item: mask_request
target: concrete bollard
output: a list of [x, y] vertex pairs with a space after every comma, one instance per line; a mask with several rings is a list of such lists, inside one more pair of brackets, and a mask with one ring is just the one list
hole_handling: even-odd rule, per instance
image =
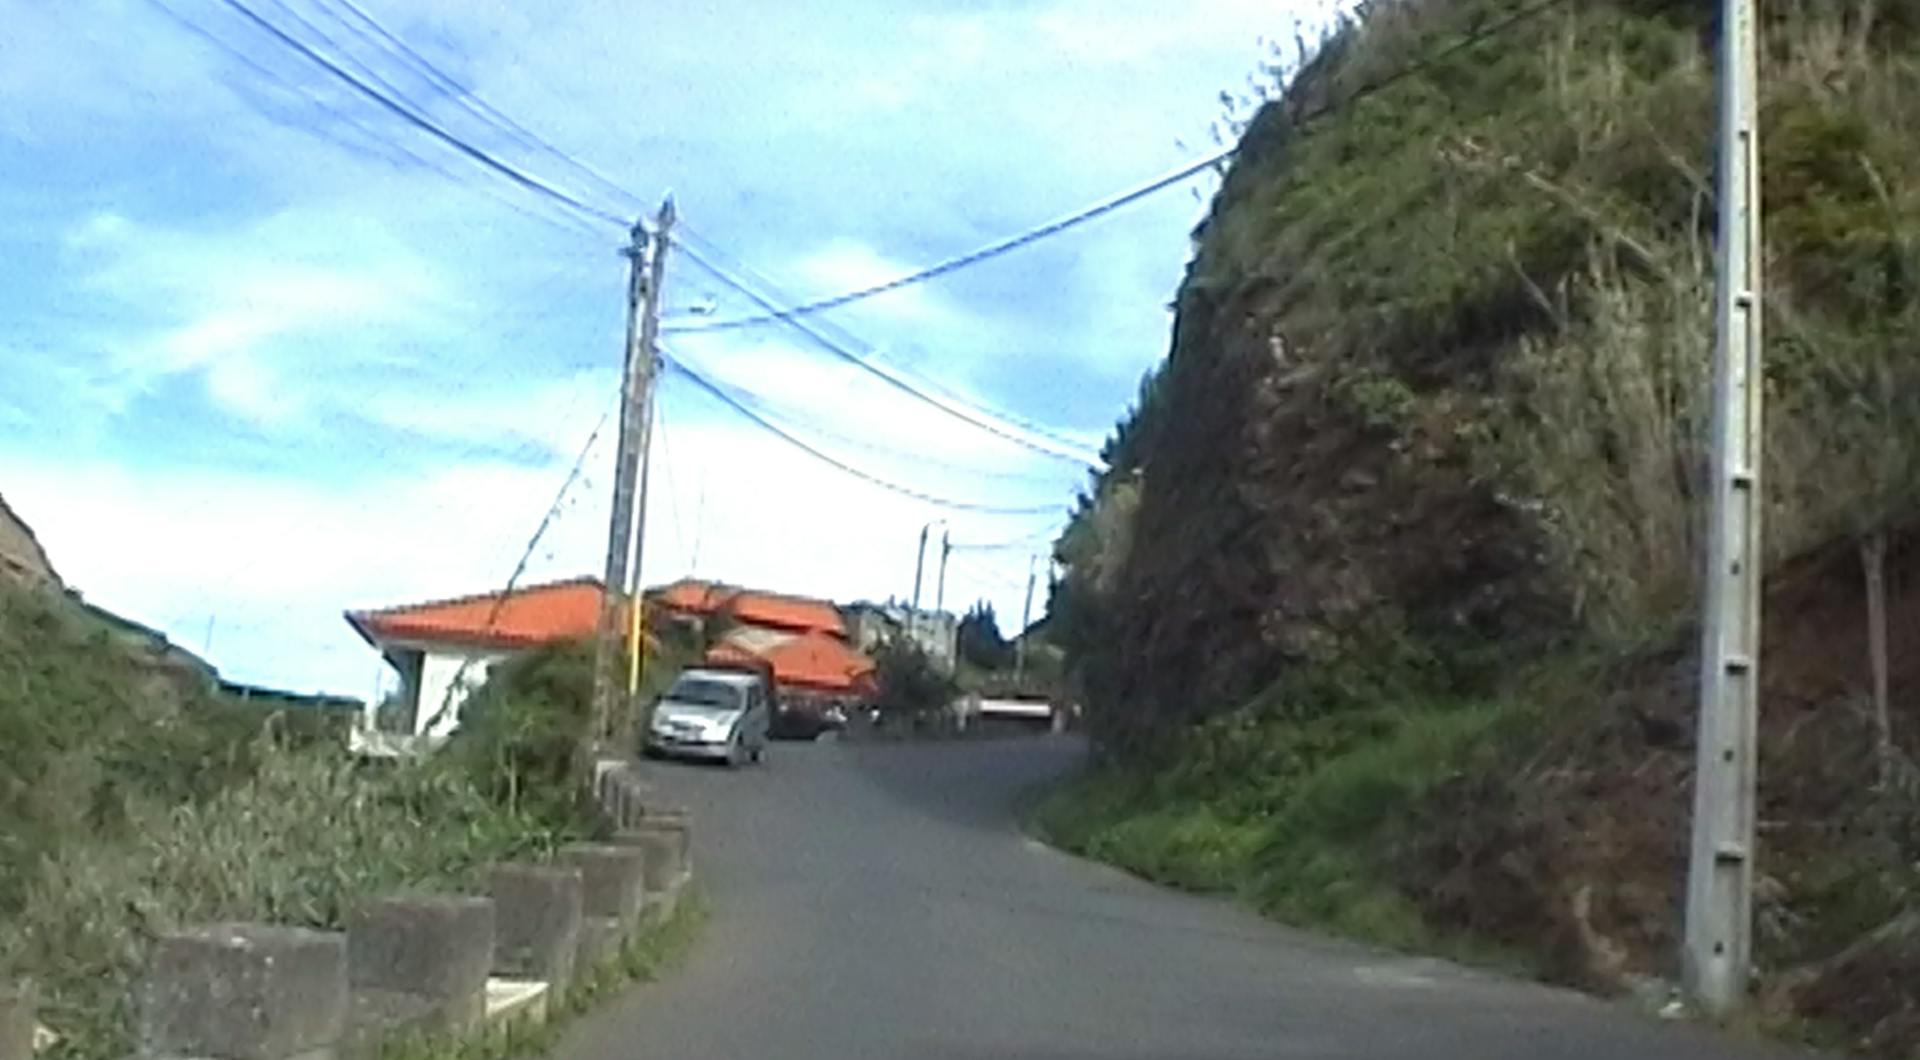
[[629, 924], [610, 917], [582, 916], [574, 964], [574, 974], [576, 981], [585, 979], [604, 963], [609, 961], [620, 952], [628, 938]]
[[660, 921], [672, 916], [681, 890], [691, 875], [690, 838], [692, 821], [685, 811], [653, 811], [633, 827], [616, 833], [615, 842], [635, 846], [645, 851], [646, 913], [651, 920]]
[[603, 816], [614, 831], [622, 829], [644, 816], [644, 806], [648, 789], [637, 766], [628, 758], [602, 758], [595, 762], [595, 785], [596, 800]]
[[630, 845], [580, 843], [562, 849], [561, 861], [581, 870], [583, 916], [575, 966], [576, 972], [583, 975], [620, 951], [643, 911], [645, 897], [644, 848]]
[[636, 920], [642, 911], [645, 895], [645, 849], [634, 845], [591, 843], [571, 844], [561, 851], [561, 862], [580, 869], [582, 877], [582, 908], [585, 915], [610, 918], [626, 923]]
[[254, 924], [226, 923], [164, 935], [156, 943], [136, 997], [139, 1055], [255, 1060], [268, 1060], [329, 1055], [345, 1033], [349, 1006], [346, 938], [342, 934]]
[[493, 866], [490, 875], [490, 892], [495, 905], [494, 971], [505, 976], [549, 982], [554, 997], [560, 997], [573, 976], [582, 918], [582, 873], [575, 867], [510, 863]]
[[35, 1050], [35, 1035], [37, 1023], [37, 992], [31, 981], [0, 985], [0, 1060], [32, 1060]]
[[418, 1022], [436, 1029], [465, 1030], [477, 1026], [484, 1017], [486, 981], [493, 967], [496, 907], [488, 897], [421, 895], [385, 897], [362, 903], [348, 917], [348, 970], [356, 1023], [413, 1023], [416, 1010], [422, 1014]]

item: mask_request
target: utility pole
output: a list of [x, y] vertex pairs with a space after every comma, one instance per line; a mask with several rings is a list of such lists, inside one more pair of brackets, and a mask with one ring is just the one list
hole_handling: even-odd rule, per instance
[[1027, 645], [1026, 633], [1031, 624], [1031, 610], [1035, 585], [1037, 557], [1030, 557], [1029, 572], [1023, 608], [1021, 627], [1016, 636], [1016, 686], [1023, 682]]
[[942, 548], [938, 578], [937, 582], [935, 611], [937, 615], [944, 613], [944, 587], [947, 570], [948, 559], [952, 550], [950, 530], [943, 530]]
[[641, 345], [646, 364], [639, 444], [639, 478], [628, 589], [630, 622], [627, 642], [629, 662], [624, 709], [618, 711], [611, 726], [615, 746], [625, 749], [633, 745], [635, 709], [644, 656], [644, 598], [643, 563], [655, 397], [653, 383], [657, 377], [659, 308], [662, 300], [666, 254], [670, 245], [669, 234], [677, 215], [670, 195], [663, 200], [656, 220], [653, 250], [649, 264], [646, 310], [641, 319]]
[[1693, 823], [1686, 897], [1683, 975], [1688, 991], [1708, 1013], [1724, 1014], [1741, 1004], [1749, 977], [1762, 570], [1762, 246], [1757, 114], [1758, 36], [1756, 0], [1722, 0], [1719, 76], [1719, 256], [1712, 391], [1710, 499], [1703, 598], [1700, 687]]
[[592, 728], [583, 736], [582, 757], [589, 769], [595, 746], [611, 739], [624, 727], [619, 680], [620, 608], [630, 589], [629, 557], [635, 550], [635, 493], [650, 415], [657, 329], [659, 283], [664, 262], [664, 233], [674, 217], [670, 198], [661, 208], [658, 236], [650, 240], [644, 221], [637, 221], [631, 229], [629, 246], [622, 252], [629, 262], [626, 339], [617, 451], [602, 604], [597, 627]]
[[910, 615], [917, 615], [920, 603], [925, 551], [931, 523], [924, 525], [920, 533], [916, 559], [913, 593], [911, 598]]

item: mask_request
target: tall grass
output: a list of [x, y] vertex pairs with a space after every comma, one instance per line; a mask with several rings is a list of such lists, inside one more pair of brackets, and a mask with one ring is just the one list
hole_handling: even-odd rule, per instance
[[454, 888], [477, 885], [475, 871], [494, 859], [547, 855], [567, 832], [553, 820], [506, 812], [461, 775], [436, 764], [368, 767], [316, 749], [259, 747], [256, 773], [204, 800], [172, 806], [136, 805], [129, 812], [129, 829], [121, 835], [70, 840], [41, 862], [18, 914], [23, 928], [11, 964], [40, 980], [47, 1000], [42, 1019], [65, 1037], [59, 1055], [90, 1058], [126, 1055], [129, 1044], [128, 994], [149, 943], [157, 934], [193, 923], [240, 919], [337, 929], [355, 900], [400, 888]]
[[1394, 884], [1388, 860], [1402, 824], [1426, 793], [1506, 738], [1530, 716], [1530, 708], [1509, 701], [1449, 705], [1407, 705], [1330, 715], [1302, 721], [1246, 710], [1209, 720], [1171, 750], [1172, 769], [1152, 770], [1133, 765], [1108, 766], [1054, 792], [1036, 811], [1032, 824], [1038, 835], [1063, 848], [1118, 865], [1149, 879], [1192, 890], [1233, 893], [1284, 922], [1327, 927], [1383, 945], [1412, 949], [1437, 949], [1479, 959], [1512, 959], [1470, 939], [1438, 936]]
[[452, 753], [421, 763], [365, 763], [350, 759], [342, 747], [222, 698], [213, 689], [154, 679], [153, 669], [88, 616], [59, 595], [0, 589], [0, 927], [0, 975], [27, 975], [42, 984], [43, 1020], [61, 1036], [57, 1057], [120, 1057], [130, 1052], [128, 990], [155, 935], [195, 922], [242, 919], [337, 928], [354, 901], [391, 889], [471, 887], [478, 868], [502, 857], [541, 857], [585, 828], [578, 792], [546, 759], [558, 739], [563, 762], [585, 708], [585, 690], [559, 658], [512, 667], [490, 694], [485, 722]]

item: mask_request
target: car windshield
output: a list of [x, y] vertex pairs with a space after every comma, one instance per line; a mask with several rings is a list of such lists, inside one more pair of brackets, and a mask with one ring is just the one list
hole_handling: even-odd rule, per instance
[[725, 709], [738, 709], [742, 700], [742, 690], [739, 686], [715, 680], [695, 678], [682, 678], [673, 685], [665, 698], [678, 704]]

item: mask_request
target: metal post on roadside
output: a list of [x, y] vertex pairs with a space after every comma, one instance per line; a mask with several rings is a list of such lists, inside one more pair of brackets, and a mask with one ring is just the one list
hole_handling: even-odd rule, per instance
[[1719, 76], [1719, 257], [1711, 399], [1711, 464], [1702, 609], [1697, 755], [1682, 964], [1686, 990], [1705, 1011], [1718, 1015], [1737, 1008], [1746, 994], [1750, 965], [1763, 556], [1761, 546], [1763, 446], [1762, 425], [1762, 241], [1757, 115], [1759, 33], [1755, 0], [1722, 0]]

